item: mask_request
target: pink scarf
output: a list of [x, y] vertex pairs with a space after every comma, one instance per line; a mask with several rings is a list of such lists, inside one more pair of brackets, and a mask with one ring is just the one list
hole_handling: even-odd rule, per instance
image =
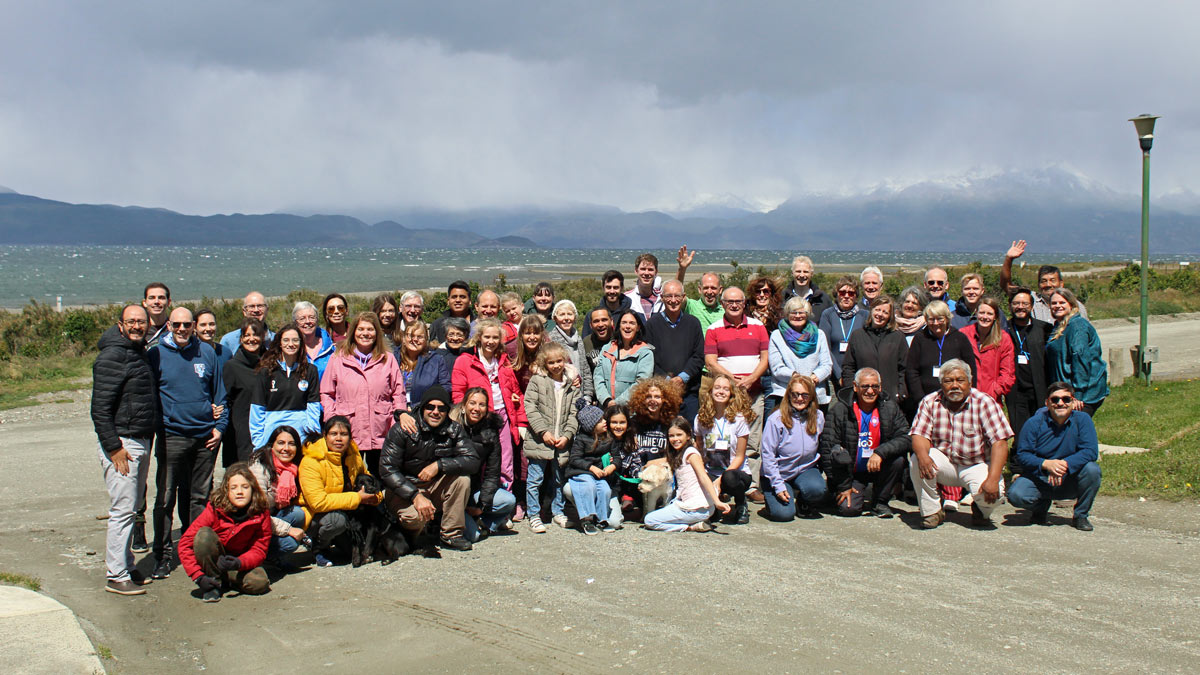
[[283, 508], [291, 505], [298, 495], [297, 482], [297, 473], [298, 467], [294, 462], [283, 463], [272, 453], [272, 458], [277, 478], [275, 499], [278, 507]]

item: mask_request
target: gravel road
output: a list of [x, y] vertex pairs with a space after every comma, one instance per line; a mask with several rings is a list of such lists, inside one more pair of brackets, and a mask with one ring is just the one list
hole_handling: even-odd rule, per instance
[[939, 530], [917, 531], [915, 507], [899, 504], [903, 517], [890, 520], [835, 518], [773, 525], [755, 515], [748, 526], [722, 528], [723, 534], [658, 534], [631, 528], [593, 538], [552, 527], [549, 534], [494, 537], [468, 553], [446, 552], [443, 559], [404, 558], [389, 567], [308, 569], [278, 581], [264, 597], [228, 597], [214, 606], [199, 603], [181, 569], [150, 587], [146, 597], [124, 598], [103, 592], [104, 513], [108, 508], [86, 406], [86, 390], [65, 402], [0, 413], [0, 570], [39, 576], [46, 592], [75, 611], [94, 642], [113, 650], [109, 668], [119, 672], [258, 671], [452, 672], [480, 666], [499, 672], [695, 671], [1038, 672], [1193, 672], [1200, 657], [1198, 506], [1101, 498], [1094, 508], [1095, 533], [1080, 533], [1068, 526], [1069, 512], [1055, 510], [1051, 527], [1032, 527], [1008, 506], [998, 509], [997, 529], [979, 532], [966, 526], [969, 515], [953, 515]]

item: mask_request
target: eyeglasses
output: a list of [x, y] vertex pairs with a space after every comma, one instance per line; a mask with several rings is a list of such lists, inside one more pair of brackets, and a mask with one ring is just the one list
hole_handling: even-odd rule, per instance
[[256, 310], [257, 309], [264, 309], [268, 306], [265, 304], [247, 304], [243, 306], [246, 309]]
[[762, 287], [755, 291], [755, 295], [770, 295], [773, 293], [770, 288], [766, 287]]
[[856, 385], [859, 389], [867, 391], [881, 391], [881, 384], [863, 384], [861, 385]]
[[685, 296], [681, 294], [665, 294], [661, 297], [664, 299], [681, 299]]
[[811, 395], [806, 392], [799, 392], [793, 391], [789, 392], [789, 396], [794, 399], [801, 400], [807, 400], [811, 399]]
[[330, 306], [326, 308], [326, 314], [341, 313], [345, 313], [346, 309], [345, 306], [336, 305], [338, 306]]
[[173, 328], [190, 328], [194, 323], [190, 321], [186, 322], [179, 321], [181, 322], [171, 322]]
[[723, 304], [727, 306], [733, 306], [731, 307], [741, 306], [745, 304], [745, 300], [724, 300]]
[[446, 406], [443, 404], [431, 404], [424, 405], [424, 410], [431, 412], [442, 412], [446, 410]]
[[1073, 396], [1050, 396], [1049, 401], [1054, 404], [1069, 403], [1073, 401]]
[[125, 325], [134, 327], [143, 326], [147, 326], [148, 322], [145, 320], [132, 319], [130, 320], [124, 320], [121, 322]]

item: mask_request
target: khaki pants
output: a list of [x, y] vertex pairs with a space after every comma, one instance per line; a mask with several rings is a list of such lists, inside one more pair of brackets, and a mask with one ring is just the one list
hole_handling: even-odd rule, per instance
[[233, 572], [222, 571], [217, 566], [217, 559], [226, 552], [214, 530], [208, 527], [201, 527], [196, 533], [193, 542], [193, 552], [204, 574], [222, 582], [226, 582], [239, 592], [250, 595], [266, 594], [270, 587], [269, 577], [261, 566], [252, 569]]
[[[425, 483], [414, 483], [421, 494], [428, 498], [441, 513], [441, 538], [450, 539], [463, 535], [466, 515], [465, 510], [470, 489], [470, 478], [466, 476], [455, 476], [442, 474]], [[386, 507], [397, 516], [403, 529], [414, 534], [419, 533], [430, 520], [421, 517], [411, 500], [403, 499], [389, 491], [386, 498]]]

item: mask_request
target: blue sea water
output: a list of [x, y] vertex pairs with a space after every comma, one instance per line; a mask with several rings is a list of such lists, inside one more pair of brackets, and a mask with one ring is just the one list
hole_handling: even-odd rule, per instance
[[[274, 297], [302, 288], [352, 293], [380, 290], [443, 288], [457, 278], [491, 285], [502, 273], [510, 283], [563, 280], [578, 272], [612, 268], [629, 273], [638, 251], [615, 249], [490, 249], [287, 248], [81, 246], [0, 246], [0, 307], [17, 308], [32, 300], [53, 305], [60, 295], [64, 305], [104, 304], [140, 299], [143, 286], [150, 281], [161, 281], [170, 286], [174, 299], [239, 298], [252, 288]], [[996, 263], [1003, 252], [953, 253], [853, 251], [805, 251], [817, 265], [896, 265], [961, 264], [975, 260]], [[734, 259], [743, 265], [788, 266], [796, 251], [715, 250], [700, 252], [696, 264], [725, 264]], [[1098, 260], [1114, 257], [1077, 254], [1029, 255], [1022, 259], [1028, 264]], [[667, 275], [674, 271], [676, 251], [654, 251]]]

